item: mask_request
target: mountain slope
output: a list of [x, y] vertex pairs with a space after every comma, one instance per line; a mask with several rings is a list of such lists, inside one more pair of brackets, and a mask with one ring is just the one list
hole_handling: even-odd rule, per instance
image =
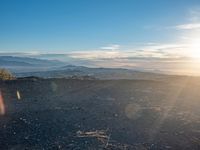
[[146, 72], [142, 72], [138, 71], [125, 69], [119, 68], [91, 68], [80, 66], [76, 66], [68, 65], [54, 70], [48, 71], [30, 72], [16, 73], [16, 76], [19, 77], [35, 76], [45, 78], [67, 78], [75, 76], [78, 77], [86, 76], [101, 79], [107, 79], [105, 80], [114, 79], [156, 79], [160, 79], [165, 78], [170, 76], [166, 75], [160, 74]]
[[6, 56], [0, 56], [0, 67], [9, 69], [10, 70], [13, 72], [26, 72], [46, 70], [51, 70], [51, 68], [55, 67], [59, 67], [65, 65], [65, 63], [59, 62], [61, 61], [51, 60], [39, 59], [26, 57], [22, 57]]

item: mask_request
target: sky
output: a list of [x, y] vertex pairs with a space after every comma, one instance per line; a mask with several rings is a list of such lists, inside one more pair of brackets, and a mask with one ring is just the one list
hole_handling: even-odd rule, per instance
[[200, 73], [200, 47], [200, 0], [0, 0], [0, 55], [20, 53], [22, 55], [34, 57], [57, 59], [64, 61], [69, 61], [77, 65], [81, 65], [103, 67], [121, 67], [133, 69], [161, 70], [183, 73], [193, 74]]

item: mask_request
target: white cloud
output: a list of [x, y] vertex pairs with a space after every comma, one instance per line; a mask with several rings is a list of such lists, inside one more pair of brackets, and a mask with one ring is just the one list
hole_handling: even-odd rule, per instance
[[68, 53], [68, 56], [75, 59], [90, 60], [113, 59], [111, 60], [116, 59], [114, 60], [121, 59], [134, 59], [132, 58], [138, 59], [142, 58], [150, 59], [155, 58], [153, 59], [159, 58], [157, 59], [168, 58], [177, 58], [184, 57], [186, 56], [183, 51], [186, 49], [186, 45], [180, 44], [159, 44], [153, 43], [155, 44], [149, 45], [147, 42], [146, 46], [138, 47], [130, 49], [121, 49], [115, 50], [111, 49], [83, 51], [79, 51]]
[[193, 22], [197, 22], [200, 21], [200, 8], [195, 8], [194, 10], [194, 8], [190, 10], [189, 15], [189, 20]]
[[116, 44], [112, 44], [104, 47], [101, 47], [102, 50], [118, 50], [120, 47], [121, 46]]
[[181, 30], [187, 30], [200, 29], [200, 23], [191, 23], [187, 24], [178, 25], [174, 28]]
[[98, 50], [94, 50], [92, 51], [83, 51], [73, 52], [69, 53], [69, 56], [73, 58], [80, 59], [111, 59], [116, 58], [123, 57], [124, 53], [123, 53], [119, 51], [111, 51], [113, 50], [107, 51]]
[[200, 9], [199, 7], [195, 7], [197, 8], [194, 8], [190, 10], [189, 11], [187, 18], [187, 19], [189, 23], [181, 24], [174, 27], [173, 28], [180, 30], [191, 30], [200, 29]]

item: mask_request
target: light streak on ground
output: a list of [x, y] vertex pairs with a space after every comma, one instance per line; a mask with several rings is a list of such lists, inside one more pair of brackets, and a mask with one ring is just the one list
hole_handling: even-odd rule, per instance
[[20, 100], [21, 100], [21, 96], [19, 91], [17, 89], [16, 95], [17, 93], [17, 99]]
[[0, 115], [4, 115], [5, 113], [5, 107], [3, 98], [1, 90], [0, 91]]

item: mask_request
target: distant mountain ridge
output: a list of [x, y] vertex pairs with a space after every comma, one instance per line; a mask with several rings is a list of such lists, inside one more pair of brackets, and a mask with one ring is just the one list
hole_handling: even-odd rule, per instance
[[110, 79], [148, 79], [146, 80], [153, 79], [160, 79], [169, 75], [151, 72], [147, 72], [135, 70], [131, 70], [123, 68], [91, 68], [83, 66], [80, 66], [70, 65], [66, 63], [55, 60], [40, 59], [34, 58], [24, 57], [4, 56], [0, 56], [0, 68], [4, 68], [8, 69], [18, 77], [27, 77], [32, 76], [44, 78], [81, 78], [85, 77], [87, 78]]
[[[15, 62], [23, 64], [24, 62], [24, 64], [39, 65], [48, 65], [46, 66], [53, 65], [63, 64], [62, 65], [64, 64], [59, 61], [55, 60], [50, 60], [40, 59], [27, 57], [23, 57], [7, 56], [0, 56], [0, 62], [2, 65], [4, 61], [7, 62]], [[6, 63], [3, 65], [7, 65]]]
[[7, 56], [0, 56], [0, 68], [6, 68], [13, 72], [23, 72], [40, 71], [46, 71], [50, 69], [50, 68], [59, 67], [66, 65], [67, 64], [56, 60], [51, 60], [41, 59], [26, 57]]
[[19, 77], [25, 77], [32, 76], [44, 78], [77, 78], [84, 79], [85, 77], [93, 79], [96, 78], [94, 79], [112, 80], [112, 79], [116, 80], [121, 79], [141, 79], [150, 80], [166, 78], [167, 75], [160, 74], [147, 72], [143, 72], [132, 70], [125, 69], [121, 68], [90, 68], [82, 66], [75, 66], [69, 65], [59, 68], [56, 69], [58, 70], [42, 71], [36, 72], [32, 72], [16, 73], [16, 76]]

